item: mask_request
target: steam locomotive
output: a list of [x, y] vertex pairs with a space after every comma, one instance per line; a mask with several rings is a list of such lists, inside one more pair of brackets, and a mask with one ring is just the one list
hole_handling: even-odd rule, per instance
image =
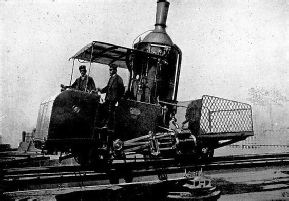
[[113, 129], [103, 129], [102, 124], [105, 114], [99, 95], [71, 89], [63, 91], [55, 96], [49, 98], [41, 103], [37, 123], [35, 137], [35, 144], [49, 153], [57, 151], [67, 153], [66, 157], [74, 157], [76, 161], [82, 165], [91, 165], [102, 168], [114, 160], [124, 160], [132, 155], [142, 156], [143, 160], [157, 159], [161, 160], [169, 158], [178, 159], [184, 157], [190, 160], [199, 159], [206, 160], [212, 158], [215, 149], [243, 140], [253, 135], [252, 109], [248, 104], [216, 97], [205, 95], [200, 99], [184, 102], [177, 100], [180, 73], [182, 58], [182, 53], [179, 47], [174, 43], [166, 32], [166, 22], [169, 4], [166, 0], [158, 0], [155, 29], [133, 45], [132, 49], [98, 41], [91, 42], [75, 54], [71, 59], [90, 63], [97, 63], [109, 66], [114, 64], [128, 72], [129, 77], [124, 97], [118, 103], [115, 110], [115, 120]]

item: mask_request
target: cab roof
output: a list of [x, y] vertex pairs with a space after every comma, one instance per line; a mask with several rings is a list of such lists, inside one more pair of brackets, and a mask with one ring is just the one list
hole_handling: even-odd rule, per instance
[[159, 55], [137, 50], [123, 47], [108, 43], [98, 41], [94, 41], [88, 44], [69, 59], [78, 59], [78, 60], [87, 62], [104, 64], [106, 65], [115, 64], [119, 67], [128, 69], [127, 62], [129, 61], [135, 56], [147, 57], [164, 59], [166, 57]]

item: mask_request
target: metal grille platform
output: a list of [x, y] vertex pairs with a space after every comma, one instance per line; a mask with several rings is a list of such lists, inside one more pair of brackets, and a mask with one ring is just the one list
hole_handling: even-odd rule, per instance
[[187, 108], [186, 113], [186, 117], [190, 123], [194, 124], [194, 127], [198, 127], [197, 132], [202, 135], [210, 134], [231, 133], [249, 132], [253, 132], [252, 110], [250, 105], [245, 103], [224, 99], [212, 96], [204, 95], [201, 99], [195, 100], [190, 103]]

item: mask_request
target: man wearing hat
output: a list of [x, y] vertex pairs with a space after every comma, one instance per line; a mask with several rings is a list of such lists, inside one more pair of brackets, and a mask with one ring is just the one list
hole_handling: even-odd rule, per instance
[[106, 120], [104, 128], [109, 127], [111, 127], [114, 123], [114, 112], [116, 103], [120, 100], [124, 93], [125, 88], [123, 83], [123, 79], [117, 74], [117, 67], [115, 64], [111, 64], [109, 68], [110, 76], [110, 78], [107, 85], [102, 89], [97, 89], [102, 93], [106, 93], [105, 100], [105, 105], [107, 109], [108, 113], [108, 117]]
[[79, 68], [79, 69], [81, 76], [75, 80], [75, 82], [70, 86], [61, 86], [66, 89], [67, 88], [71, 88], [82, 91], [88, 92], [95, 91], [96, 89], [95, 84], [93, 78], [87, 75], [86, 72], [87, 72], [86, 67], [85, 65], [81, 65]]

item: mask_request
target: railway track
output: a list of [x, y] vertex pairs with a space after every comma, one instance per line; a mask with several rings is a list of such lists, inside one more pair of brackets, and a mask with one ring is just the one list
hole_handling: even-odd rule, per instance
[[193, 171], [198, 170], [201, 168], [205, 171], [215, 170], [232, 169], [246, 168], [270, 166], [274, 166], [289, 165], [289, 153], [284, 153], [282, 154], [245, 155], [222, 157], [217, 157], [213, 159], [211, 163], [207, 164], [202, 163], [196, 164], [182, 164], [172, 163], [172, 160], [167, 160], [160, 163], [156, 161], [143, 161], [133, 160], [126, 163], [118, 163], [112, 164], [112, 168], [111, 171], [105, 172], [97, 171], [91, 168], [85, 168], [78, 166], [62, 166], [40, 167], [15, 168], [9, 169], [3, 169], [2, 174], [3, 191], [13, 191], [37, 189], [45, 188], [66, 187], [96, 185], [112, 183], [118, 183], [122, 178], [127, 182], [132, 182], [134, 178], [139, 178], [153, 175], [157, 175], [161, 179], [166, 179], [168, 174], [173, 174], [182, 172], [185, 170]]

